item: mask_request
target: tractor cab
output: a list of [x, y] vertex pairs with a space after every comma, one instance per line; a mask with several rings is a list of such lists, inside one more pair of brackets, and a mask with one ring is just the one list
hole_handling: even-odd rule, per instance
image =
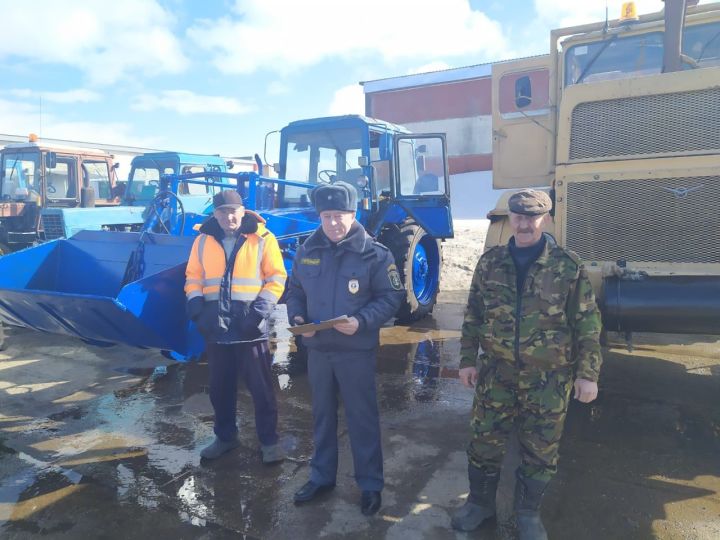
[[318, 184], [344, 181], [354, 185], [358, 191], [358, 218], [373, 234], [378, 235], [388, 219], [403, 220], [409, 216], [438, 238], [452, 237], [452, 224], [449, 207], [449, 177], [447, 169], [445, 134], [412, 134], [403, 127], [358, 115], [294, 121], [281, 131], [280, 163], [275, 166], [280, 178], [309, 183], [308, 187], [278, 185], [276, 208], [310, 208], [309, 191]]
[[[123, 199], [125, 204], [137, 206], [147, 206], [155, 197], [159, 189], [161, 177], [165, 175], [185, 175], [199, 173], [226, 173], [229, 167], [225, 160], [218, 155], [205, 155], [168, 152], [144, 153], [132, 159], [129, 177], [123, 188]], [[188, 210], [198, 213], [204, 213], [210, 208], [212, 196], [217, 188], [213, 187], [209, 184], [182, 182], [178, 187], [177, 195], [181, 197]], [[209, 181], [213, 180], [213, 174], [201, 177]]]
[[31, 135], [29, 142], [9, 144], [0, 151], [0, 244], [2, 253], [24, 248], [45, 237], [45, 225], [41, 218], [44, 209], [67, 209], [79, 207], [113, 207], [119, 204], [116, 188], [115, 168], [111, 154], [98, 150], [40, 144], [35, 136]]

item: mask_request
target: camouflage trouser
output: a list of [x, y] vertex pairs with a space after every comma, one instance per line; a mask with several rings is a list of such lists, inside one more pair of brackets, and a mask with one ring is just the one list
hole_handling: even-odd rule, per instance
[[550, 480], [557, 470], [558, 450], [573, 382], [572, 373], [568, 370], [535, 373], [518, 377], [516, 372], [507, 368], [499, 369], [493, 368], [486, 374], [482, 373], [476, 389], [471, 424], [471, 440], [468, 446], [468, 458], [473, 465], [491, 472], [500, 470], [507, 438], [515, 426], [520, 444], [522, 462], [519, 471], [524, 477], [546, 482]]

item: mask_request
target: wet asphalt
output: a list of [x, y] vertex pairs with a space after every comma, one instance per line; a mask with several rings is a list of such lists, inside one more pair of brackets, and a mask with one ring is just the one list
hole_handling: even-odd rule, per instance
[[[445, 293], [432, 316], [411, 326], [385, 327], [378, 357], [378, 386], [386, 481], [381, 512], [370, 519], [360, 514], [346, 428], [341, 420], [339, 483], [334, 491], [305, 506], [294, 507], [291, 496], [307, 479], [312, 448], [312, 421], [306, 359], [285, 328], [283, 309], [277, 311], [273, 339], [281, 438], [290, 458], [276, 466], [262, 466], [255, 434], [251, 400], [245, 391], [238, 396], [241, 447], [216, 461], [201, 464], [198, 451], [212, 440], [212, 412], [207, 392], [207, 366], [204, 362], [172, 363], [157, 353], [124, 347], [94, 348], [72, 340], [13, 329], [7, 350], [0, 354], [0, 538], [251, 538], [256, 539], [367, 538], [514, 538], [510, 515], [514, 453], [510, 453], [500, 492], [499, 517], [470, 535], [450, 530], [450, 516], [467, 494], [465, 447], [473, 392], [462, 388], [457, 379], [460, 328], [465, 294]], [[559, 473], [546, 494], [542, 512], [551, 539], [720, 539], [720, 343], [717, 338], [635, 335], [632, 354], [620, 336], [612, 336], [605, 358], [599, 399], [591, 405], [571, 404], [562, 445]]]

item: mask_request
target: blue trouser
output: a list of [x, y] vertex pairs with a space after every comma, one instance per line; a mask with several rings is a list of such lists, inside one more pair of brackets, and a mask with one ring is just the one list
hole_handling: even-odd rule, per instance
[[352, 451], [356, 482], [362, 490], [381, 491], [384, 485], [381, 440], [375, 381], [375, 370], [376, 360], [375, 351], [359, 352], [325, 352], [309, 349], [308, 368], [309, 379], [312, 390], [312, 404], [314, 424], [314, 450], [310, 480], [320, 485], [335, 484], [338, 462], [337, 422], [338, 393], [343, 400]]
[[277, 406], [271, 369], [272, 358], [266, 341], [248, 343], [226, 344], [208, 343], [206, 348], [210, 372], [210, 398], [215, 414], [214, 432], [222, 441], [229, 441], [237, 436], [238, 429], [236, 424], [237, 392], [238, 375], [241, 375], [253, 399], [255, 412], [255, 422], [258, 439], [262, 445], [272, 445], [277, 443]]

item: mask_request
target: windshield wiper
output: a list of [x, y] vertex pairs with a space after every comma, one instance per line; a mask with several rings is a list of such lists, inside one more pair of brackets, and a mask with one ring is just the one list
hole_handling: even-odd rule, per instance
[[707, 48], [720, 36], [720, 31], [718, 31], [704, 44], [697, 59], [695, 61], [699, 64], [703, 57], [705, 53]]
[[596, 61], [609, 46], [617, 37], [617, 34], [614, 34], [611, 38], [605, 41], [602, 46], [588, 63], [578, 77], [574, 84], [578, 84], [582, 82], [582, 81]]

